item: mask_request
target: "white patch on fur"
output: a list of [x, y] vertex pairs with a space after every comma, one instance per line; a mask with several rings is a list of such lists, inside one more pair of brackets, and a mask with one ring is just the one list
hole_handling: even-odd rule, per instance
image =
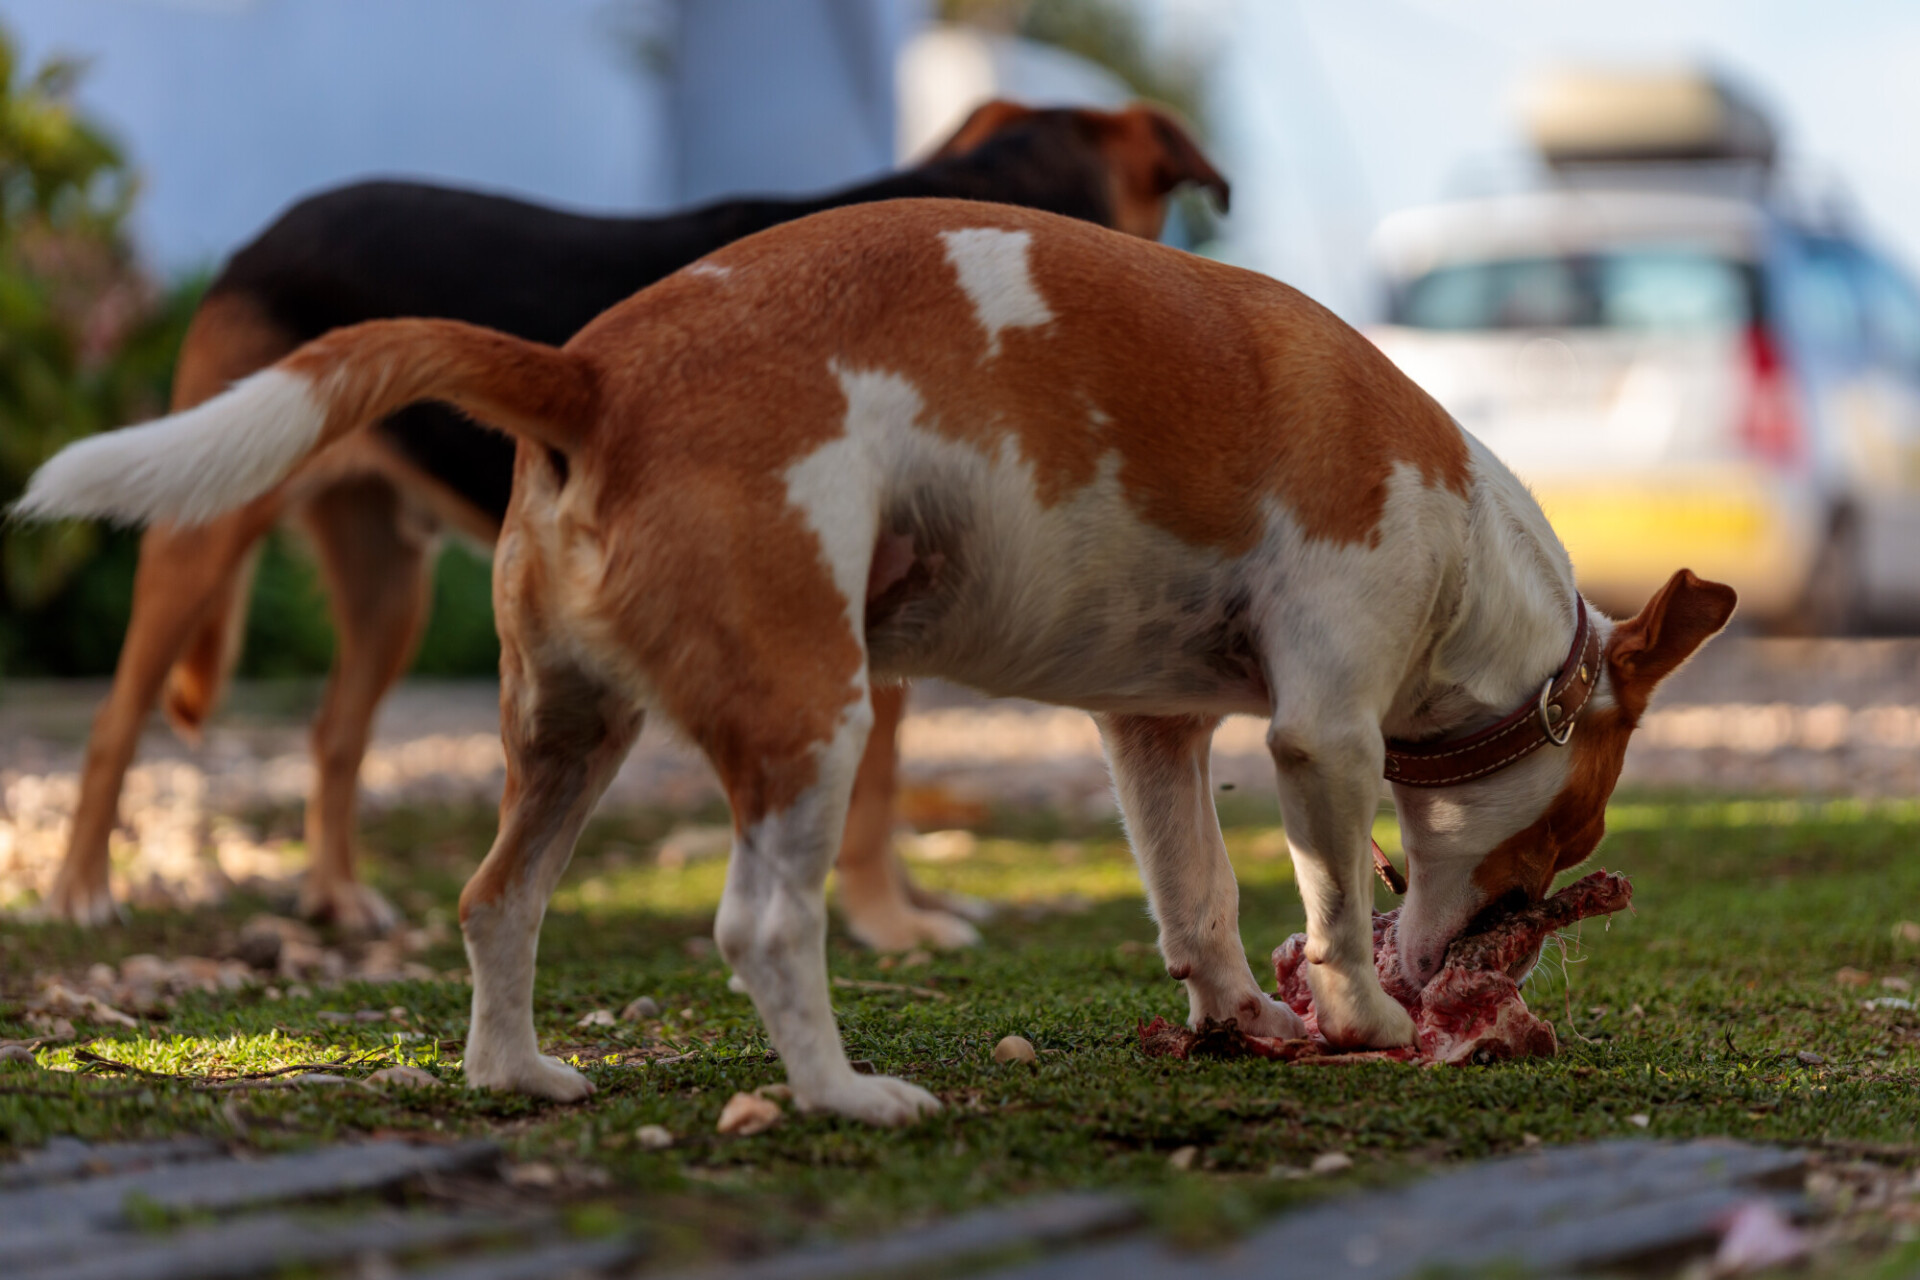
[[785, 477], [789, 503], [800, 510], [818, 538], [856, 638], [863, 635], [866, 584], [878, 528], [878, 488], [868, 444], [911, 427], [923, 409], [923, 398], [913, 385], [896, 374], [876, 371], [854, 371], [833, 362], [829, 365], [848, 402], [843, 434], [789, 467]]
[[732, 269], [719, 264], [702, 261], [690, 265], [687, 269], [688, 275], [702, 276], [725, 280], [732, 274]]
[[243, 380], [223, 394], [186, 411], [139, 426], [103, 433], [68, 446], [34, 473], [25, 496], [12, 509], [18, 518], [101, 518], [131, 524], [170, 521], [195, 525], [273, 489], [311, 451], [325, 423], [325, 409], [306, 378], [271, 368]]
[[1029, 270], [1030, 232], [985, 228], [972, 228], [941, 233], [949, 262], [955, 267], [961, 286], [973, 304], [978, 321], [987, 333], [989, 358], [999, 353], [999, 334], [1004, 328], [1044, 326], [1056, 318], [1035, 287]]

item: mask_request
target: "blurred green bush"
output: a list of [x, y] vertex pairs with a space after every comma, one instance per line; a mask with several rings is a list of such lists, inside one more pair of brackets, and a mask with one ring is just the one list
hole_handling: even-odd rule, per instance
[[[179, 345], [208, 278], [204, 275], [162, 287], [141, 270], [126, 230], [138, 190], [133, 170], [108, 135], [74, 108], [73, 91], [83, 68], [56, 58], [28, 74], [19, 66], [14, 40], [0, 28], [0, 505], [14, 500], [37, 465], [75, 438], [163, 413]], [[0, 526], [0, 676], [100, 676], [113, 670], [126, 624], [139, 535], [88, 523]], [[241, 676], [311, 675], [327, 670], [334, 640], [315, 573], [292, 536], [276, 531], [263, 551], [249, 615]], [[441, 676], [489, 676], [498, 669], [486, 560], [463, 548], [453, 548], [443, 559], [435, 586], [435, 608], [415, 670]]]

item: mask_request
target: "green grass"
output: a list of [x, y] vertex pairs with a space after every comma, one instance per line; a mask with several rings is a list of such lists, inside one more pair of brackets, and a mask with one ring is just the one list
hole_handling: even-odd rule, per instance
[[[666, 814], [597, 822], [546, 921], [536, 1006], [543, 1044], [580, 1064], [600, 1089], [586, 1105], [559, 1106], [450, 1089], [383, 1095], [351, 1087], [217, 1093], [86, 1070], [66, 1045], [40, 1051], [45, 1071], [0, 1073], [0, 1147], [18, 1150], [54, 1135], [233, 1134], [265, 1148], [389, 1129], [491, 1134], [522, 1158], [603, 1169], [609, 1183], [586, 1198], [639, 1216], [671, 1256], [754, 1251], [823, 1233], [854, 1233], [1060, 1187], [1123, 1187], [1145, 1192], [1168, 1227], [1201, 1238], [1328, 1187], [1272, 1174], [1337, 1149], [1358, 1161], [1347, 1181], [1378, 1181], [1523, 1145], [1633, 1135], [1725, 1135], [1757, 1142], [1910, 1144], [1920, 1129], [1920, 1014], [1862, 1008], [1863, 999], [1892, 992], [1837, 984], [1842, 966], [1920, 984], [1920, 946], [1899, 939], [1898, 922], [1920, 918], [1920, 805], [1619, 804], [1597, 865], [1628, 872], [1637, 887], [1634, 913], [1588, 925], [1565, 959], [1550, 958], [1527, 988], [1529, 1003], [1558, 1026], [1563, 1052], [1554, 1060], [1458, 1069], [1150, 1060], [1136, 1052], [1136, 1021], [1185, 1015], [1183, 990], [1163, 974], [1130, 859], [1114, 828], [1033, 816], [1005, 819], [968, 859], [915, 868], [925, 882], [1007, 903], [981, 949], [903, 968], [832, 935], [828, 963], [837, 977], [938, 991], [835, 990], [850, 1056], [928, 1086], [949, 1104], [942, 1114], [899, 1134], [798, 1114], [760, 1137], [720, 1138], [713, 1125], [729, 1095], [782, 1078], [747, 999], [732, 993], [706, 939], [725, 870], [719, 859], [667, 871], [644, 853], [668, 826]], [[449, 980], [315, 992], [311, 998], [270, 1000], [260, 989], [186, 999], [170, 1018], [133, 1031], [83, 1027], [81, 1046], [148, 1070], [195, 1074], [257, 1070], [356, 1053], [355, 1076], [389, 1061], [416, 1061], [455, 1086], [468, 991]], [[0, 933], [0, 1037], [31, 1035], [19, 1016], [33, 974], [148, 950], [209, 953], [257, 903], [236, 902], [217, 914], [136, 917], [127, 928], [92, 937], [62, 927], [6, 925]], [[375, 819], [364, 834], [374, 876], [414, 913], [451, 900], [491, 834], [490, 814], [406, 812]], [[1255, 964], [1302, 922], [1290, 867], [1256, 799], [1222, 797], [1242, 893], [1242, 935]], [[577, 1029], [582, 1015], [647, 994], [665, 1015], [639, 1027]], [[414, 1039], [395, 1040], [393, 1025], [335, 1027], [318, 1012], [405, 1005]], [[993, 1065], [989, 1050], [1007, 1033], [1026, 1035], [1042, 1052], [1038, 1067]], [[679, 1138], [670, 1151], [644, 1151], [632, 1137], [641, 1124], [662, 1124]], [[426, 957], [439, 970], [465, 965], [456, 942]], [[1169, 1153], [1198, 1146], [1191, 1171], [1170, 1167]], [[691, 1053], [671, 1066], [638, 1065], [645, 1054]]]

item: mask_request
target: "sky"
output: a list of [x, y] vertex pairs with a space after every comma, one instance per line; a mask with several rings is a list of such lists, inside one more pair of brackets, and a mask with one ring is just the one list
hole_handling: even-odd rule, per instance
[[1781, 0], [1395, 0], [1159, 0], [1175, 29], [1216, 41], [1219, 60], [1210, 79], [1215, 134], [1236, 187], [1236, 257], [1298, 284], [1351, 318], [1364, 315], [1372, 297], [1365, 270], [1365, 240], [1380, 215], [1440, 197], [1475, 163], [1522, 150], [1512, 103], [1517, 84], [1530, 70], [1555, 61], [1635, 66], [1703, 62], [1723, 71], [1774, 108], [1788, 160], [1840, 178], [1869, 233], [1911, 268], [1920, 266], [1920, 149], [1911, 141], [1920, 110], [1920, 5], [1907, 0], [1848, 0], [1843, 4], [1790, 3]]
[[[1523, 151], [1512, 106], [1518, 82], [1552, 60], [1640, 65], [1703, 62], [1730, 74], [1774, 108], [1789, 157], [1840, 179], [1871, 235], [1920, 268], [1920, 157], [1909, 138], [1920, 109], [1920, 0], [1371, 0], [1133, 0], [1158, 42], [1206, 54], [1211, 151], [1235, 184], [1228, 257], [1297, 284], [1352, 320], [1368, 320], [1376, 295], [1368, 268], [1367, 239], [1385, 213], [1439, 198], [1476, 166]], [[636, 0], [111, 0], [0, 0], [0, 17], [27, 35], [30, 55], [69, 45], [97, 55], [81, 94], [125, 134], [150, 178], [140, 220], [157, 263], [168, 270], [211, 261], [245, 238], [297, 192], [373, 170], [417, 173], [589, 207], [643, 209], [670, 201], [658, 109], [610, 46], [608, 17]], [[288, 41], [346, 43], [284, 66], [269, 55]], [[911, 23], [932, 10], [927, 0], [868, 0]], [[213, 99], [248, 103], [246, 111], [205, 109]], [[752, 61], [729, 54], [719, 68]]]

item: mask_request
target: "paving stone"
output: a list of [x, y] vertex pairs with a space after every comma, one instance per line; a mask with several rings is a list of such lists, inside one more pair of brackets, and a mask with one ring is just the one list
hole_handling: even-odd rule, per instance
[[1764, 1195], [1795, 1208], [1798, 1195], [1769, 1188], [1799, 1180], [1806, 1158], [1796, 1153], [1707, 1140], [1680, 1144], [1621, 1140], [1584, 1147], [1551, 1148], [1461, 1169], [1396, 1190], [1352, 1195], [1289, 1214], [1219, 1253], [1178, 1253], [1148, 1239], [1129, 1239], [994, 1272], [998, 1280], [1109, 1280], [1116, 1275], [1151, 1275], [1176, 1280], [1252, 1280], [1256, 1277], [1341, 1277], [1345, 1280], [1392, 1280], [1443, 1267], [1471, 1271], [1512, 1263], [1530, 1272], [1582, 1272], [1711, 1242], [1718, 1221], [1732, 1206]]
[[556, 1243], [521, 1252], [469, 1258], [425, 1270], [406, 1273], [405, 1280], [554, 1280], [558, 1277], [601, 1273], [632, 1260], [640, 1250], [633, 1240], [614, 1239]]
[[190, 1227], [160, 1238], [108, 1232], [93, 1234], [68, 1256], [35, 1263], [10, 1260], [7, 1273], [11, 1280], [218, 1280], [276, 1273], [296, 1265], [306, 1269], [360, 1256], [468, 1242], [512, 1231], [513, 1224], [494, 1213], [402, 1215], [370, 1214], [339, 1221], [309, 1220], [282, 1214], [253, 1215], [213, 1227]]
[[55, 1137], [47, 1145], [17, 1161], [0, 1166], [0, 1190], [23, 1188], [145, 1167], [214, 1158], [224, 1153], [223, 1144], [209, 1139], [188, 1137], [158, 1141], [93, 1145], [74, 1137]]
[[981, 1211], [931, 1225], [894, 1233], [872, 1240], [797, 1251], [742, 1266], [698, 1269], [658, 1280], [851, 1280], [855, 1277], [885, 1276], [937, 1269], [944, 1274], [967, 1260], [1019, 1249], [1053, 1247], [1137, 1226], [1144, 1218], [1139, 1203], [1128, 1197], [1097, 1193], [1068, 1193], [1017, 1206]]
[[220, 1159], [104, 1176], [68, 1184], [41, 1186], [0, 1194], [0, 1256], [17, 1262], [63, 1252], [77, 1239], [128, 1225], [129, 1200], [166, 1213], [223, 1212], [305, 1198], [348, 1194], [390, 1185], [428, 1172], [449, 1173], [493, 1165], [499, 1161], [499, 1149], [487, 1141], [420, 1147], [395, 1140], [247, 1160]]

